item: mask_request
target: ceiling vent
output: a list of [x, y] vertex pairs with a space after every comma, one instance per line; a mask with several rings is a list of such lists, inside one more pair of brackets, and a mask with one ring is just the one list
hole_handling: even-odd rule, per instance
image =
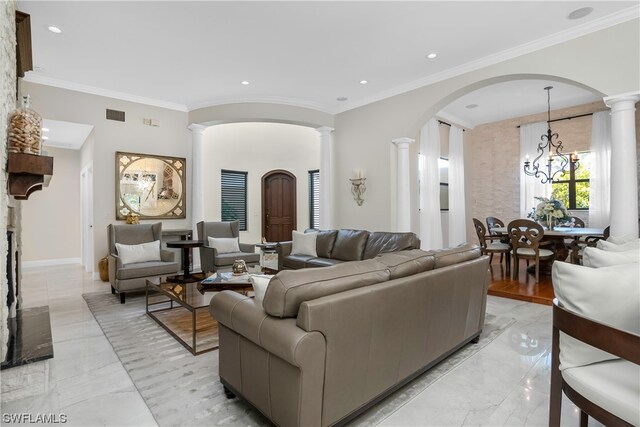
[[124, 111], [120, 111], [108, 109], [106, 109], [106, 119], [108, 120], [112, 120], [116, 121], [125, 122], [125, 113]]

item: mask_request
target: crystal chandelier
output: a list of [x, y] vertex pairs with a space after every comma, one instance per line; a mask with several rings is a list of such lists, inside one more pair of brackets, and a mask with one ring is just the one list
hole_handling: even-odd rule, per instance
[[[548, 116], [547, 125], [548, 123], [547, 133], [542, 135], [536, 151], [538, 155], [531, 163], [529, 160], [529, 155], [527, 155], [524, 164], [524, 170], [525, 174], [539, 178], [543, 184], [552, 183], [556, 175], [564, 173], [569, 162], [574, 163], [574, 171], [579, 167], [577, 153], [570, 154], [568, 159], [562, 152], [563, 144], [558, 138], [558, 133], [552, 133], [551, 127], [550, 108], [550, 90], [554, 87], [548, 86], [543, 89], [547, 91], [548, 105]], [[539, 163], [544, 156], [546, 159], [546, 165]], [[558, 166], [554, 171], [554, 163]], [[549, 152], [545, 157], [545, 150]]]

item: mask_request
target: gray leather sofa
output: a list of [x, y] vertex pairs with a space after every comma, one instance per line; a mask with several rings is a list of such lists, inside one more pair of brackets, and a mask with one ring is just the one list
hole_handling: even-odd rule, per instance
[[437, 252], [414, 250], [384, 254], [374, 259], [344, 263], [330, 267], [281, 271], [270, 281], [262, 304], [251, 298], [229, 291], [220, 292], [211, 300], [210, 311], [219, 324], [219, 376], [229, 397], [235, 394], [247, 401], [278, 426], [326, 426], [346, 423], [375, 403], [422, 373], [461, 347], [478, 338], [484, 323], [488, 283], [488, 256], [481, 256], [479, 247], [469, 245]]
[[[316, 243], [317, 257], [303, 255], [291, 254], [292, 242], [282, 242], [277, 245], [279, 270], [330, 266], [349, 261], [354, 261], [373, 258], [382, 253], [413, 249], [420, 248], [420, 239], [413, 233], [371, 232], [363, 230], [342, 229], [340, 230], [327, 230], [319, 231]], [[319, 230], [308, 229], [304, 232], [315, 232]]]

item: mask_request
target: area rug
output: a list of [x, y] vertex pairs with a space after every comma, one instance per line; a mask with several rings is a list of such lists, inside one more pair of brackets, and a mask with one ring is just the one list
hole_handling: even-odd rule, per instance
[[[100, 293], [83, 294], [87, 304], [148, 407], [159, 426], [248, 425], [271, 425], [259, 412], [237, 399], [226, 399], [218, 377], [218, 351], [213, 351], [195, 357], [162, 328], [145, 314], [145, 296], [128, 295], [126, 304], [120, 304], [119, 299], [110, 294]], [[434, 382], [495, 339], [516, 320], [487, 313], [484, 329], [478, 344], [466, 346], [374, 407], [351, 423], [353, 425], [376, 425]]]

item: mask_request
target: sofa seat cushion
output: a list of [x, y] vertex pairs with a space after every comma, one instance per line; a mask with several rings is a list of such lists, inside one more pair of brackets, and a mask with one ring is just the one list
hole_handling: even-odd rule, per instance
[[453, 248], [434, 251], [435, 259], [435, 264], [434, 268], [436, 269], [459, 263], [481, 257], [481, 250], [479, 246], [474, 244], [464, 244]]
[[331, 258], [346, 261], [353, 261], [362, 260], [364, 250], [369, 234], [367, 231], [362, 230], [340, 229], [337, 234], [333, 249], [331, 253]]
[[420, 241], [414, 233], [370, 232], [364, 250], [363, 259], [370, 259], [375, 257], [380, 254], [384, 253], [395, 252], [413, 249], [419, 249], [420, 245]]
[[390, 271], [390, 280], [408, 276], [426, 271], [433, 270], [435, 263], [435, 258], [433, 252], [428, 252], [418, 249], [409, 250], [382, 254], [375, 259], [388, 267]]
[[233, 265], [235, 260], [243, 260], [247, 263], [259, 263], [260, 259], [260, 255], [255, 253], [237, 252], [218, 254], [215, 259], [215, 266], [228, 266]]
[[640, 425], [640, 366], [625, 360], [611, 360], [585, 366], [570, 368], [562, 371], [563, 378], [570, 387], [590, 401], [633, 425]]
[[314, 258], [314, 257], [307, 255], [289, 255], [284, 258], [282, 265], [286, 268], [295, 269], [301, 269], [306, 267], [306, 263], [310, 260]]
[[315, 257], [317, 258], [312, 258], [306, 262], [306, 267], [326, 267], [338, 264], [344, 263], [345, 261], [338, 260], [336, 259], [325, 258]]
[[341, 292], [389, 280], [389, 271], [387, 266], [375, 260], [367, 260], [363, 261], [344, 263], [323, 268], [314, 268], [298, 270], [282, 270], [270, 282], [263, 301], [263, 308], [268, 314], [278, 317], [296, 317], [301, 303]]
[[164, 275], [169, 274], [176, 274], [180, 268], [178, 263], [176, 262], [148, 261], [150, 262], [133, 263], [124, 265], [116, 271], [116, 277], [121, 280]]

